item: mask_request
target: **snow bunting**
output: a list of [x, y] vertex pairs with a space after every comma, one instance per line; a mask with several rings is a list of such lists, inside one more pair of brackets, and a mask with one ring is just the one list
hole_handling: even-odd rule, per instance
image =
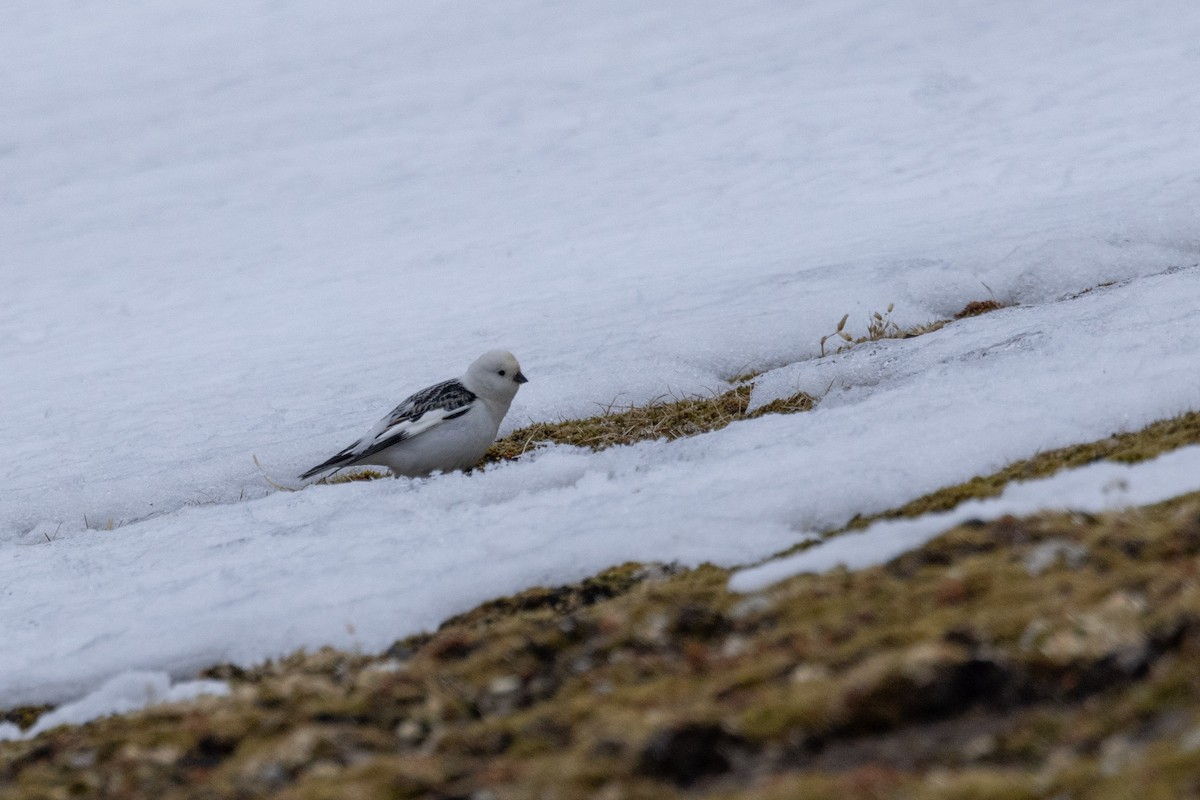
[[306, 479], [325, 471], [358, 465], [378, 465], [388, 467], [395, 476], [423, 477], [435, 471], [450, 471], [470, 468], [479, 462], [495, 439], [500, 425], [520, 385], [527, 382], [515, 357], [506, 350], [492, 350], [479, 357], [461, 378], [447, 380], [424, 389], [407, 398], [376, 424], [361, 438], [324, 462], [303, 473], [299, 478]]

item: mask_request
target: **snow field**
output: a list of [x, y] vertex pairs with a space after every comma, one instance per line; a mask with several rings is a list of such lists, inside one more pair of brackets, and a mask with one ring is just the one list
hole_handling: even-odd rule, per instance
[[[730, 5], [619, 2], [568, 9], [548, 0], [508, 0], [465, 11], [434, 2], [333, 4], [121, 0], [115, 3], [11, 8], [0, 33], [0, 149], [0, 622], [0, 706], [76, 698], [131, 670], [184, 677], [215, 661], [251, 662], [307, 645], [376, 649], [484, 600], [532, 585], [572, 581], [624, 560], [751, 564], [812, 534], [1049, 448], [1100, 437], [1197, 407], [1200, 173], [1193, 133], [1200, 125], [1189, 76], [1200, 69], [1200, 6], [1171, 0], [1147, 10], [1126, 2], [904, 3], [751, 1]], [[804, 387], [823, 399], [814, 413], [749, 421], [693, 439], [591, 453], [558, 448], [483, 473], [274, 493], [251, 462], [284, 479], [346, 444], [412, 390], [454, 375], [489, 346], [512, 348], [529, 376], [501, 433], [527, 422], [592, 414], [599, 405], [721, 389], [732, 375], [761, 369], [755, 403]], [[819, 340], [848, 311], [851, 330], [894, 301], [899, 325], [926, 323], [988, 296], [1016, 306], [907, 342], [884, 342], [816, 361]]]
[[[528, 587], [574, 581], [626, 560], [744, 565], [778, 552], [814, 533], [840, 527], [857, 513], [875, 513], [1044, 449], [1096, 439], [1188, 410], [1198, 397], [1194, 355], [1200, 347], [1200, 282], [1190, 270], [1135, 281], [1044, 307], [1014, 308], [959, 322], [917, 339], [879, 342], [807, 366], [835, 384], [814, 412], [741, 421], [723, 430], [674, 442], [649, 442], [595, 453], [557, 446], [476, 474], [315, 487], [243, 502], [192, 507], [107, 532], [72, 532], [10, 548], [0, 576], [13, 618], [23, 621], [0, 656], [0, 704], [62, 699], [125, 669], [162, 670], [181, 677], [216, 662], [248, 663], [300, 647], [334, 646], [375, 651], [488, 599]], [[806, 366], [797, 365], [760, 377], [763, 388], [792, 389]], [[1142, 336], [1148, 317], [1174, 332], [1172, 337]]]

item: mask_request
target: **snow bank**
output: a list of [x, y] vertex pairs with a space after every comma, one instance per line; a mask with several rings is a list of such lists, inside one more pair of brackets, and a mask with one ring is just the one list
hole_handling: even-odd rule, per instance
[[[8, 548], [0, 569], [7, 616], [16, 621], [0, 654], [0, 705], [75, 696], [115, 672], [152, 668], [180, 676], [215, 662], [246, 663], [299, 648], [325, 644], [374, 651], [488, 599], [533, 585], [569, 582], [626, 560], [744, 565], [786, 548], [813, 532], [837, 528], [857, 514], [880, 511], [1041, 450], [1098, 438], [1184, 411], [1200, 396], [1194, 361], [1200, 346], [1200, 270], [1149, 278], [1046, 306], [1011, 309], [964, 321], [923, 337], [858, 348], [835, 361], [842, 384], [813, 412], [739, 422], [721, 431], [674, 442], [652, 442], [595, 453], [559, 447], [477, 474], [308, 488], [238, 503], [192, 507], [110, 531], [62, 532]], [[1156, 319], [1172, 336], [1145, 336], [1146, 319]]]
[[799, 553], [734, 573], [729, 584], [732, 591], [753, 592], [797, 574], [826, 572], [840, 566], [855, 570], [882, 564], [919, 547], [944, 532], [968, 520], [990, 521], [1005, 515], [1027, 515], [1047, 509], [1093, 513], [1160, 502], [1185, 493], [1200, 491], [1200, 447], [1192, 446], [1168, 453], [1150, 461], [1131, 465], [1103, 462], [1064, 472], [1043, 480], [1013, 483], [997, 498], [964, 502], [951, 511], [909, 519], [883, 520], [862, 531], [844, 534]]
[[99, 688], [82, 698], [62, 705], [40, 717], [25, 733], [12, 723], [0, 723], [0, 740], [34, 737], [44, 731], [63, 725], [79, 725], [101, 717], [128, 713], [154, 705], [187, 701], [203, 696], [221, 696], [229, 692], [226, 682], [214, 680], [191, 680], [173, 684], [166, 673], [138, 671], [118, 674], [103, 683]]
[[715, 388], [734, 373], [807, 359], [845, 311], [857, 321], [895, 301], [901, 324], [948, 316], [992, 291], [1002, 300], [1037, 304], [1095, 285], [1200, 262], [1200, 169], [1192, 135], [1200, 126], [1192, 85], [1163, 77], [1200, 74], [1200, 7], [1190, 0], [1165, 0], [1151, 13], [1124, 0], [1072, 4], [915, 1], [898, 4], [756, 0], [730, 5], [624, 0], [574, 9], [549, 0], [503, 0], [466, 13], [432, 0], [355, 3], [186, 0], [159, 8], [128, 0], [94, 6], [33, 5], [7, 15], [0, 36], [0, 70], [22, 78], [0, 84], [0, 484], [0, 541], [42, 523], [102, 527], [213, 500], [230, 501], [263, 493], [251, 455], [279, 474], [294, 474], [348, 443], [408, 392], [455, 374], [492, 345], [512, 348], [532, 379], [515, 404], [510, 424], [593, 412], [598, 405]]

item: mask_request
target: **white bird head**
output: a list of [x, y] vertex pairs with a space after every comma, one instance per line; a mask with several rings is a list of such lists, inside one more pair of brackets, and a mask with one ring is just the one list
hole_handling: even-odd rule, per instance
[[496, 349], [483, 354], [471, 364], [461, 382], [471, 391], [485, 399], [507, 403], [511, 402], [521, 384], [527, 382], [527, 378], [521, 372], [519, 363], [510, 351]]

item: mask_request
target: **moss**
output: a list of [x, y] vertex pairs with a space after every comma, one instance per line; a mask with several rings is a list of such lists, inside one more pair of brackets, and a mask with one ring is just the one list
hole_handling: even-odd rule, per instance
[[835, 690], [836, 682], [831, 678], [815, 677], [798, 680], [789, 676], [789, 682], [782, 685], [773, 685], [738, 717], [737, 729], [753, 740], [766, 742], [786, 736], [806, 736], [817, 738], [830, 729], [834, 721], [836, 694]]

